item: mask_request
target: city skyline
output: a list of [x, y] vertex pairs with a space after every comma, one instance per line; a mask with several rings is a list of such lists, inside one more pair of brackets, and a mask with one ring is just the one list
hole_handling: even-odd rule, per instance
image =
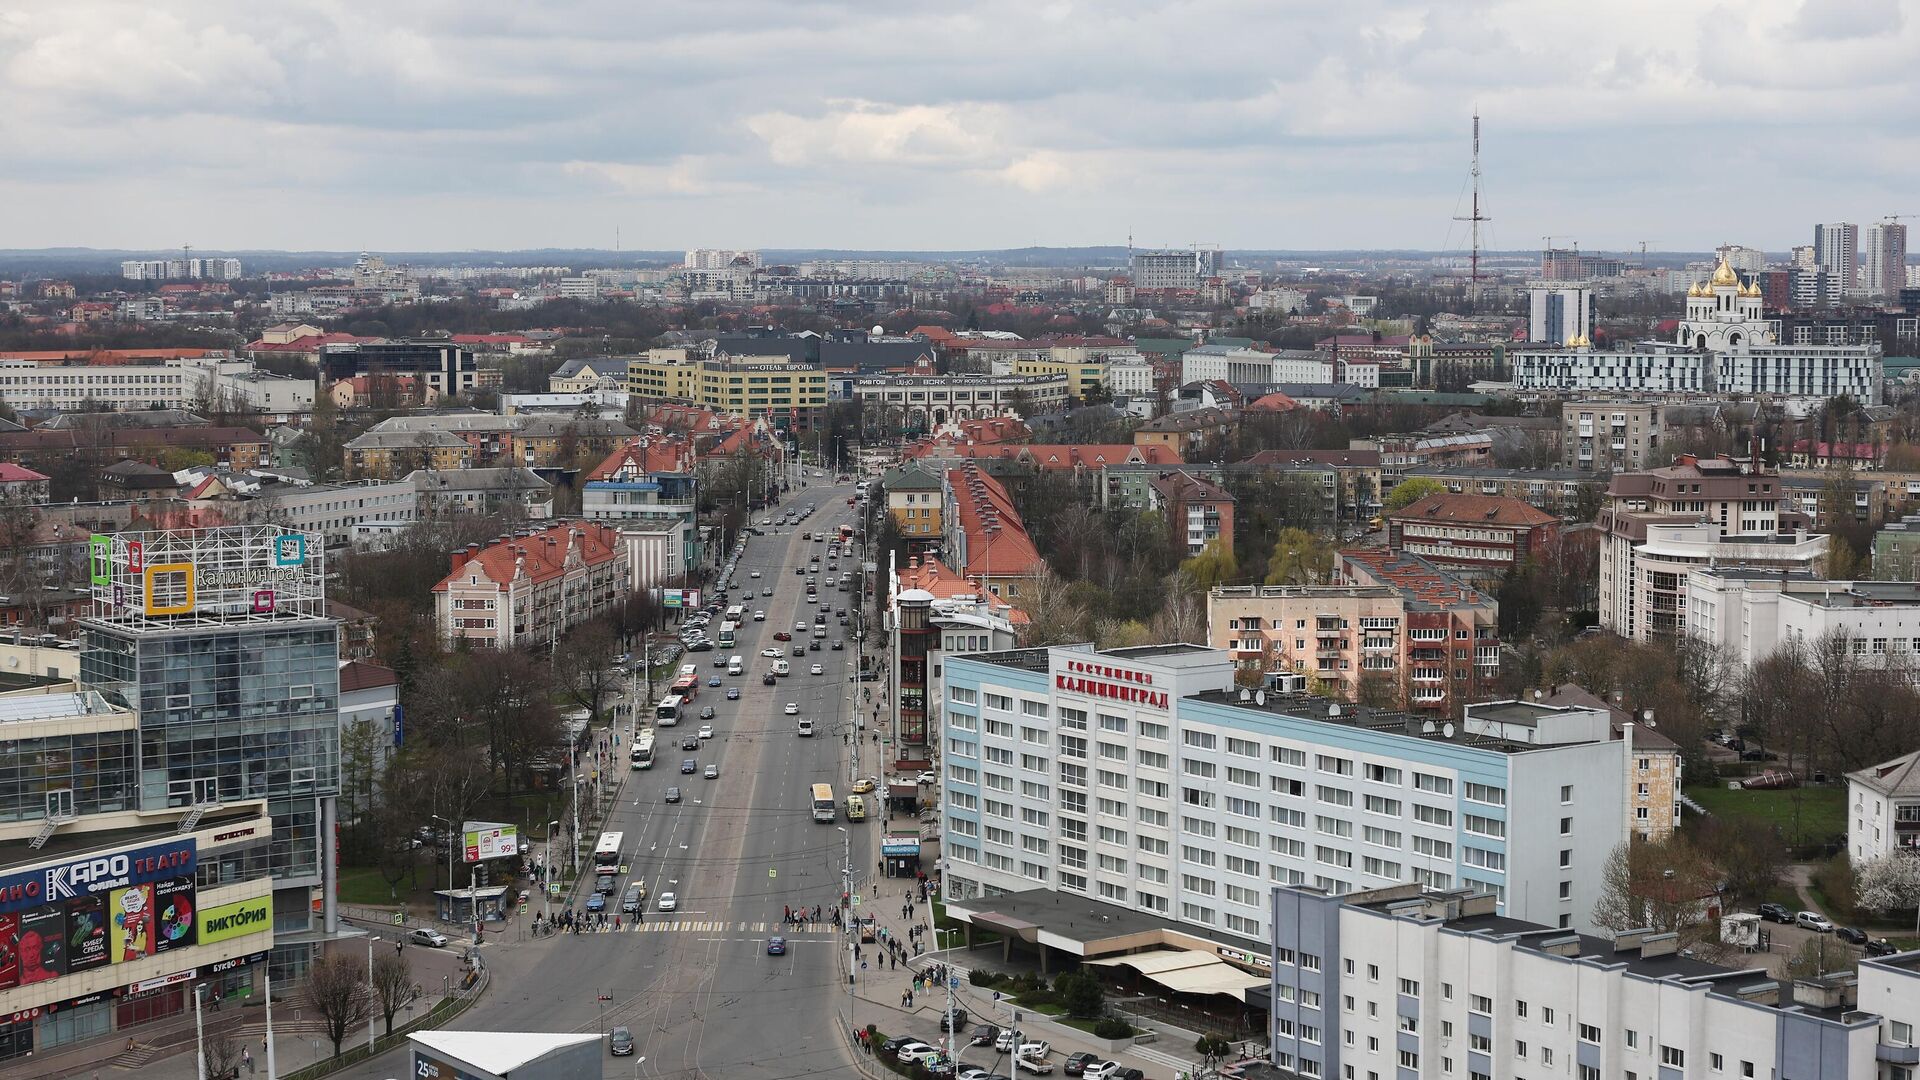
[[[1482, 113], [1487, 248], [1521, 250], [1576, 241], [1585, 249], [1707, 250], [1726, 241], [1781, 251], [1810, 241], [1814, 222], [1874, 220], [1918, 208], [1899, 201], [1913, 166], [1907, 109], [1861, 109], [1856, 74], [1871, 69], [1894, 81], [1867, 101], [1911, 101], [1915, 84], [1897, 58], [1920, 36], [1899, 0], [1745, 4], [1732, 21], [1721, 8], [1629, 3], [1598, 13], [1494, 2], [1445, 11], [1385, 1], [1357, 6], [1337, 27], [1253, 4], [1226, 3], [1132, 14], [1067, 2], [865, 12], [747, 2], [652, 13], [642, 22], [617, 5], [408, 7], [379, 13], [178, 3], [41, 5], [0, 17], [0, 81], [14, 102], [0, 129], [20, 153], [0, 197], [40, 211], [13, 224], [7, 246], [226, 250], [509, 249], [709, 246], [902, 250], [1211, 243], [1248, 249], [1463, 250], [1470, 114]], [[1811, 136], [1854, 147], [1847, 155], [1798, 154], [1792, 147]]]

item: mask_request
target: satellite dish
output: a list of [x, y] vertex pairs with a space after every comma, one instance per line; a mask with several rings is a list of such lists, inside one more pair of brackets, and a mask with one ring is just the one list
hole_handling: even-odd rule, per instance
[[1256, 691], [1255, 698], [1256, 705], [1263, 707], [1266, 703], [1266, 694], [1264, 690]]
[[883, 326], [877, 324], [872, 327], [871, 334], [874, 336], [883, 336], [885, 332]]
[[1450, 721], [1442, 726], [1442, 735], [1447, 738], [1452, 738], [1455, 733], [1455, 727]]
[[1331, 718], [1336, 718], [1342, 715], [1340, 705], [1336, 703], [1329, 705], [1327, 715]]
[[1251, 691], [1243, 686], [1238, 693], [1238, 700], [1242, 702], [1250, 700], [1251, 696]]
[[1436, 725], [1430, 720], [1422, 722], [1422, 733], [1428, 735], [1435, 733], [1436, 729]]

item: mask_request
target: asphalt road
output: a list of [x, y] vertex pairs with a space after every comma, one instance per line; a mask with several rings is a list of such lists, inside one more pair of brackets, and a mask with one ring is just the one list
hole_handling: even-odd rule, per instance
[[[766, 622], [744, 622], [734, 651], [747, 658], [747, 674], [733, 679], [711, 664], [720, 653], [690, 653], [704, 681], [694, 706], [715, 705], [715, 736], [694, 752], [681, 752], [679, 739], [704, 723], [695, 717], [656, 731], [659, 747], [653, 769], [627, 772], [608, 829], [622, 831], [629, 862], [618, 888], [636, 879], [647, 883], [650, 907], [640, 928], [488, 946], [493, 984], [481, 1002], [453, 1027], [497, 1031], [606, 1031], [619, 1024], [633, 1030], [636, 1058], [607, 1059], [606, 1076], [790, 1078], [845, 1076], [851, 1071], [834, 1016], [847, 1002], [833, 952], [842, 942], [824, 923], [810, 931], [781, 928], [783, 905], [830, 907], [839, 901], [849, 845], [856, 886], [871, 879], [878, 819], [830, 825], [812, 820], [809, 785], [830, 782], [843, 803], [848, 790], [848, 701], [857, 650], [832, 611], [856, 603], [855, 594], [829, 590], [828, 639], [847, 638], [847, 647], [788, 658], [794, 674], [763, 687], [774, 632], [814, 618], [795, 566], [827, 545], [801, 541], [800, 534], [851, 522], [850, 485], [826, 487], [812, 481], [779, 508], [817, 504], [817, 511], [793, 528], [752, 538], [733, 582], [732, 600], [767, 611]], [[343, 1075], [369, 1078], [405, 1075], [403, 1063], [391, 1056]], [[684, 757], [721, 767], [715, 780], [679, 772]], [[776, 933], [788, 938], [786, 956], [768, 956], [766, 939]], [[658, 912], [657, 899], [666, 890], [678, 894], [678, 912]], [[798, 718], [815, 721], [816, 737], [797, 737]], [[667, 805], [662, 796], [669, 786], [680, 786], [685, 801]], [[741, 700], [725, 701], [726, 685], [740, 686]], [[800, 705], [799, 717], [783, 715], [789, 700]], [[720, 689], [703, 685], [714, 673], [723, 677]]]

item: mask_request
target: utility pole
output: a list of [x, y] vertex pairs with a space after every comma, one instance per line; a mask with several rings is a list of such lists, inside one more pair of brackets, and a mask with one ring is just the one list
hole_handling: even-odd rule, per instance
[[848, 1022], [851, 1030], [856, 1032], [860, 1029], [854, 1021], [855, 984], [858, 967], [858, 935], [855, 925], [851, 891], [851, 833], [847, 828], [840, 828], [843, 835], [843, 904], [841, 912], [841, 925], [848, 938], [848, 950], [849, 964], [847, 981], [849, 998]]
[[1477, 310], [1480, 298], [1480, 275], [1478, 267], [1480, 255], [1480, 224], [1492, 219], [1482, 214], [1480, 204], [1480, 118], [1476, 109], [1472, 118], [1472, 163], [1470, 172], [1472, 184], [1472, 206], [1471, 215], [1464, 217], [1455, 216], [1455, 220], [1470, 222], [1471, 243], [1470, 266], [1470, 303]]

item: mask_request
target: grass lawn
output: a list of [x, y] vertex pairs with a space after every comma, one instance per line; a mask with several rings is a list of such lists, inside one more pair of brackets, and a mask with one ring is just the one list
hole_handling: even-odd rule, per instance
[[1713, 815], [1758, 821], [1778, 828], [1788, 844], [1798, 846], [1821, 844], [1846, 831], [1845, 789], [1834, 787], [1806, 787], [1782, 790], [1731, 790], [1721, 786], [1700, 785], [1687, 788], [1685, 793]]
[[[339, 872], [338, 883], [338, 899], [340, 903], [376, 907], [392, 907], [395, 903], [393, 892], [375, 867], [342, 867]], [[407, 900], [407, 880], [402, 879], [398, 888], [401, 901]], [[425, 878], [423, 874], [421, 879], [424, 886]]]

